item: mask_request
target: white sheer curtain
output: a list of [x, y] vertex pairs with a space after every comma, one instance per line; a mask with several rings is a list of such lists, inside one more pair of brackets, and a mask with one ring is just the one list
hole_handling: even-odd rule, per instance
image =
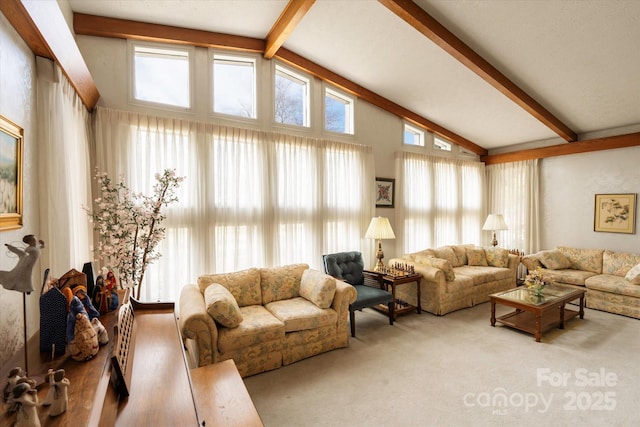
[[499, 241], [502, 247], [522, 250], [526, 253], [533, 253], [539, 250], [539, 160], [532, 160], [490, 165], [486, 167], [488, 194], [488, 211], [503, 214], [508, 230], [501, 231]]
[[396, 165], [398, 185], [398, 209], [396, 223], [399, 253], [407, 253], [441, 245], [471, 243], [480, 244], [483, 217], [484, 175], [484, 163], [457, 160], [406, 152], [397, 152], [396, 157]]
[[150, 193], [156, 173], [174, 167], [178, 175], [186, 177], [178, 192], [179, 202], [167, 209], [166, 236], [159, 249], [162, 257], [148, 268], [142, 290], [143, 300], [176, 299], [182, 286], [194, 282], [200, 274], [233, 271], [246, 268], [303, 262], [322, 270], [321, 254], [336, 250], [361, 250], [362, 238], [373, 212], [373, 159], [371, 147], [170, 119], [164, 119], [98, 108], [95, 115], [97, 166], [115, 179], [120, 175], [132, 190]]
[[90, 130], [90, 120], [88, 112], [58, 65], [46, 59], [37, 57], [38, 80], [37, 78], [38, 162], [40, 172], [39, 195], [41, 237], [48, 248], [41, 253], [41, 265], [51, 268], [52, 276], [59, 277], [71, 268], [81, 270], [84, 263], [91, 261], [94, 257], [90, 250], [92, 239], [92, 233], [87, 214], [83, 208], [91, 205], [90, 183], [91, 179], [89, 150]]

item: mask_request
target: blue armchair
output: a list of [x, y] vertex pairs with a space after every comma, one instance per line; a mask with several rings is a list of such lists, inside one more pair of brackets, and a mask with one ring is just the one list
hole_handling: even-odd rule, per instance
[[363, 258], [361, 253], [355, 251], [323, 255], [324, 272], [348, 283], [355, 287], [357, 292], [357, 298], [349, 307], [351, 331], [351, 336], [355, 338], [355, 311], [368, 307], [373, 307], [379, 304], [387, 304], [389, 309], [389, 324], [393, 325], [394, 312], [393, 295], [389, 292], [383, 289], [366, 285], [363, 274], [364, 266]]

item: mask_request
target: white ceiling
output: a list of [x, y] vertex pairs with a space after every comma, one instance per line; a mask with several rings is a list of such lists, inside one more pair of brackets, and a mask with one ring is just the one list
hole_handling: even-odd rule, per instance
[[[608, 130], [610, 134], [622, 133], [611, 129], [640, 125], [640, 0], [413, 0], [421, 7], [580, 136], [586, 133]], [[375, 0], [317, 0], [286, 41], [284, 47], [448, 129], [486, 149], [495, 149], [516, 144], [552, 139], [559, 143], [564, 142], [551, 130]], [[264, 39], [286, 5], [288, 0], [69, 0], [72, 10], [76, 12], [232, 34]]]

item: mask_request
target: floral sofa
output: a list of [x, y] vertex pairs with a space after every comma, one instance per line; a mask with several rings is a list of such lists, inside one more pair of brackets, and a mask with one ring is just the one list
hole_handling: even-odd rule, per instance
[[523, 257], [522, 262], [530, 271], [541, 267], [545, 281], [550, 281], [586, 287], [586, 307], [624, 315], [640, 319], [640, 254], [613, 251], [601, 249], [583, 249], [563, 246], [559, 246], [555, 249], [542, 251]]
[[[437, 315], [443, 315], [456, 310], [470, 307], [488, 301], [489, 294], [516, 287], [516, 275], [520, 257], [509, 253], [506, 249], [477, 247], [473, 245], [450, 245], [409, 254], [389, 260], [389, 266], [400, 263], [413, 266], [416, 272], [422, 275], [420, 282], [421, 298], [421, 309]], [[397, 297], [413, 304], [417, 303], [416, 289], [411, 285], [396, 288]]]
[[349, 333], [348, 320], [349, 306], [356, 298], [356, 291], [352, 286], [303, 264], [269, 268], [254, 268], [232, 273], [204, 275], [198, 278], [197, 284], [186, 285], [181, 292], [179, 304], [179, 324], [185, 344], [195, 365], [202, 366], [230, 359], [234, 360], [240, 373], [244, 377], [290, 364], [301, 359], [334, 349], [348, 346]]

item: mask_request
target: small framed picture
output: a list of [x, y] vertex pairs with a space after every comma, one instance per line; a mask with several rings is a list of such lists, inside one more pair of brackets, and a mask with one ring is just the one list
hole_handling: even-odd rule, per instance
[[636, 196], [635, 192], [626, 194], [595, 194], [595, 201], [594, 224], [594, 231], [599, 232], [605, 232], [635, 234], [635, 224]]
[[394, 193], [395, 179], [380, 178], [376, 178], [376, 193], [375, 197], [376, 203], [376, 207], [383, 207], [394, 208]]
[[0, 114], [0, 230], [8, 230], [22, 228], [22, 164], [23, 142], [24, 133], [22, 128]]

